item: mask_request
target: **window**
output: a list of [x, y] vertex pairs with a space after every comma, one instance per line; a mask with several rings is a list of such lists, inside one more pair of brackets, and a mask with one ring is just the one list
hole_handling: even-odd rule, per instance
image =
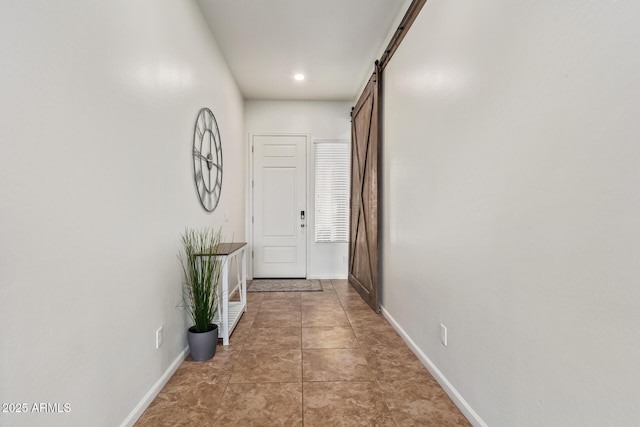
[[315, 242], [348, 242], [349, 230], [349, 214], [350, 156], [348, 141], [314, 141], [315, 149]]

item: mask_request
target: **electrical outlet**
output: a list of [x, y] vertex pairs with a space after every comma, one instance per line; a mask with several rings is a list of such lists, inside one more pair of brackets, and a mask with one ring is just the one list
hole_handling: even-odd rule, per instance
[[446, 347], [448, 342], [447, 328], [442, 324], [440, 324], [440, 340], [442, 344]]
[[162, 326], [156, 330], [156, 349], [159, 349], [162, 345], [164, 340], [163, 333], [163, 326]]

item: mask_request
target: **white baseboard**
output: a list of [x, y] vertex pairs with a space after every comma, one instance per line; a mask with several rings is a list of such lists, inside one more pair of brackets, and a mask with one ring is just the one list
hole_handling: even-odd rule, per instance
[[384, 307], [381, 306], [381, 314], [387, 319], [409, 347], [425, 366], [469, 421], [476, 427], [488, 427], [487, 425], [466, 401], [458, 391], [453, 386], [435, 365], [415, 343]]
[[120, 427], [132, 427], [140, 417], [166, 384], [181, 364], [185, 359], [189, 352], [188, 346], [182, 350], [160, 378], [144, 396], [132, 411], [122, 423]]

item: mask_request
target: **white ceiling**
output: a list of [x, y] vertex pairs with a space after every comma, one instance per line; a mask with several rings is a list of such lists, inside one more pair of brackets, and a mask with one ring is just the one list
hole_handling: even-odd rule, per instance
[[[392, 24], [406, 0], [198, 0], [199, 5], [214, 35], [243, 94], [246, 99], [354, 100], [376, 57]], [[294, 73], [303, 73], [306, 77], [304, 81], [298, 82], [293, 79]]]

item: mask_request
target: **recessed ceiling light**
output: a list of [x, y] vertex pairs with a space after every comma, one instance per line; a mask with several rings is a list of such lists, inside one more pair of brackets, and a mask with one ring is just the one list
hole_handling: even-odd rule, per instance
[[305, 79], [305, 75], [301, 73], [298, 73], [294, 75], [294, 79], [298, 81], [301, 81]]

